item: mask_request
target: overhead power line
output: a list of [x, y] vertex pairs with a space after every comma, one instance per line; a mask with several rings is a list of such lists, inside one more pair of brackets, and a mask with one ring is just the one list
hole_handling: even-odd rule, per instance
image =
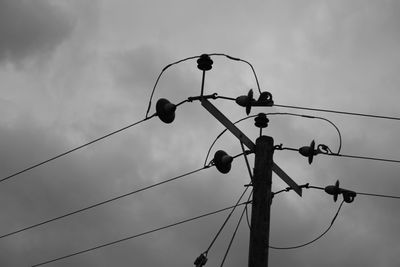
[[[145, 117], [147, 118], [150, 111], [155, 91], [160, 80], [165, 71], [169, 68], [180, 63], [190, 60], [195, 59], [197, 59], [201, 57], [201, 55], [197, 55], [199, 56], [191, 56], [171, 63], [165, 66], [161, 71], [157, 78], [150, 95], [148, 106], [147, 108]], [[257, 86], [258, 91], [261, 95], [261, 91], [260, 86], [256, 72], [252, 64], [249, 62], [245, 60], [238, 58], [222, 53], [212, 53], [207, 55], [212, 56], [222, 56], [234, 61], [237, 61], [246, 63], [251, 69], [255, 79]], [[221, 97], [219, 98], [223, 98], [225, 97]]]
[[[398, 196], [394, 195], [380, 194], [373, 193], [359, 192], [352, 190], [354, 192], [358, 195], [362, 195], [369, 196], [386, 198], [399, 199], [400, 199], [400, 195]], [[310, 185], [307, 183], [308, 184], [300, 185], [301, 188], [310, 189], [314, 189], [323, 190], [324, 192], [325, 188], [323, 187]], [[280, 190], [274, 193], [274, 195], [280, 194], [280, 193], [284, 192], [288, 192], [294, 189], [290, 188], [292, 187], [287, 187], [287, 188]]]
[[[247, 205], [244, 206], [246, 207], [244, 207], [238, 222], [233, 233], [230, 241], [226, 251], [224, 255], [223, 259], [220, 265], [220, 267], [224, 267], [223, 266], [228, 255], [232, 244], [236, 235], [238, 229], [240, 225], [244, 215], [247, 209]], [[249, 202], [249, 201], [251, 197], [253, 192], [252, 191], [248, 198], [247, 202]]]
[[1, 235], [0, 239], [9, 236], [41, 226], [48, 223], [52, 222], [71, 216], [94, 208], [117, 200], [149, 189], [187, 176], [193, 174], [202, 170], [210, 167], [209, 165], [204, 167], [200, 168], [172, 178], [153, 184], [133, 191], [114, 197], [104, 201], [99, 202], [95, 204], [79, 209], [51, 219], [46, 220], [24, 228], [5, 234]]
[[[316, 150], [316, 153], [313, 155], [322, 155], [338, 157], [349, 158], [361, 159], [377, 161], [386, 162], [396, 163], [400, 163], [400, 160], [395, 159], [381, 158], [369, 156], [352, 155], [346, 154], [342, 154], [331, 152], [329, 148], [325, 145], [322, 145], [328, 150], [326, 151]], [[300, 152], [298, 151], [301, 149], [289, 147], [283, 147], [280, 145], [275, 147], [276, 149], [281, 150], [287, 150]]]
[[142, 236], [159, 231], [172, 227], [192, 221], [205, 217], [213, 215], [231, 209], [235, 207], [247, 204], [247, 202], [244, 202], [237, 205], [235, 205], [214, 211], [202, 214], [194, 217], [179, 221], [178, 222], [161, 227], [150, 230], [139, 234], [133, 235], [114, 241], [95, 246], [90, 248], [73, 253], [60, 257], [49, 260], [31, 266], [34, 267], [41, 266], [50, 263], [82, 254], [95, 250], [105, 247], [109, 246]]
[[128, 129], [141, 123], [155, 116], [155, 114], [151, 116], [131, 124], [102, 136], [91, 141], [78, 146], [72, 149], [66, 151], [62, 153], [43, 161], [26, 168], [0, 179], [0, 183], [10, 179], [23, 173], [27, 172], [40, 166], [48, 163], [76, 151], [109, 137], [113, 135]]
[[325, 155], [341, 157], [351, 158], [362, 159], [377, 161], [388, 162], [396, 163], [400, 163], [400, 160], [390, 159], [383, 158], [371, 157], [362, 156], [354, 155], [336, 154], [334, 153], [330, 154], [320, 153], [324, 155]]
[[[338, 134], [338, 146], [337, 153], [340, 153], [342, 146], [342, 138], [341, 133], [338, 127], [331, 121], [325, 118], [321, 117], [313, 116], [302, 114], [290, 113], [284, 112], [272, 112], [270, 113], [265, 113], [266, 116], [285, 115], [299, 117], [310, 119], [316, 119], [323, 120], [327, 122], [333, 126]], [[225, 129], [221, 131], [221, 132], [214, 140], [208, 150], [206, 156], [204, 163], [204, 165], [207, 165], [207, 161], [213, 147], [218, 140], [220, 138], [221, 138], [224, 133], [228, 131], [228, 129]], [[255, 118], [259, 115], [250, 115], [238, 120], [233, 123], [235, 125], [241, 122], [252, 118]], [[294, 150], [287, 148], [283, 148], [289, 150]]]
[[304, 107], [298, 106], [288, 105], [274, 104], [274, 106], [278, 107], [296, 109], [306, 110], [313, 111], [323, 112], [340, 114], [345, 115], [357, 116], [373, 118], [380, 119], [396, 120], [399, 121], [400, 117], [386, 116], [370, 114], [362, 113], [351, 112], [336, 110], [327, 109], [315, 108]]
[[317, 237], [310, 241], [303, 244], [292, 246], [283, 247], [273, 246], [270, 245], [269, 248], [279, 250], [286, 250], [295, 249], [299, 248], [304, 247], [311, 244], [315, 242], [324, 236], [332, 227], [339, 213], [344, 202], [344, 199], [339, 206], [338, 209], [331, 222], [327, 229]]

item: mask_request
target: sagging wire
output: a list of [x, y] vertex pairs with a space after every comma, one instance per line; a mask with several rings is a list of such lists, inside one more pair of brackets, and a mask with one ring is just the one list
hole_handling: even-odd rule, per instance
[[[325, 118], [301, 114], [291, 113], [283, 112], [285, 113], [279, 112], [273, 112], [269, 113], [264, 114], [268, 116], [273, 115], [284, 115], [300, 117], [311, 119], [318, 119], [326, 121], [332, 125], [334, 127], [338, 134], [338, 145], [337, 154], [339, 154], [341, 150], [342, 146], [342, 136], [340, 131], [338, 127], [331, 121]], [[204, 166], [206, 166], [210, 154], [213, 147], [217, 141], [228, 129], [224, 129], [214, 140], [208, 150], [206, 156], [204, 163]], [[239, 123], [248, 119], [257, 117], [259, 115], [250, 115], [238, 120], [234, 122], [234, 126], [235, 125]], [[289, 148], [282, 148], [281, 145], [279, 149], [284, 150], [282, 149], [287, 149], [292, 150]]]
[[327, 229], [317, 237], [310, 241], [299, 245], [283, 247], [273, 246], [269, 245], [269, 248], [279, 250], [286, 250], [295, 249], [299, 248], [304, 247], [311, 244], [315, 242], [327, 234], [327, 233], [332, 227], [341, 209], [343, 204], [346, 201], [342, 200], [336, 212]]
[[[158, 84], [162, 76], [167, 69], [173, 66], [186, 61], [194, 59], [197, 59], [201, 57], [201, 55], [197, 55], [199, 56], [193, 56], [182, 59], [169, 64], [164, 67], [161, 71], [157, 78], [152, 90], [146, 112], [145, 118], [147, 118], [151, 108], [152, 102], [153, 97]], [[252, 71], [256, 81], [258, 91], [261, 95], [261, 91], [257, 75], [253, 66], [251, 63], [245, 60], [238, 58], [222, 53], [210, 53], [212, 54], [208, 54], [208, 56], [223, 56], [231, 60], [243, 62], [249, 65]]]

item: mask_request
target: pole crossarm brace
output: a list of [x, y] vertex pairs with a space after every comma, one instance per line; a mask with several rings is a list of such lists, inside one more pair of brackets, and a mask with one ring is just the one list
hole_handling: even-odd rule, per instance
[[[253, 141], [252, 141], [238, 128], [222, 113], [209, 101], [205, 97], [200, 100], [203, 107], [209, 112], [219, 121], [235, 136], [245, 145], [253, 152], [255, 151], [255, 145]], [[300, 196], [302, 196], [302, 188], [292, 179], [274, 162], [272, 165], [272, 170], [285, 182]]]

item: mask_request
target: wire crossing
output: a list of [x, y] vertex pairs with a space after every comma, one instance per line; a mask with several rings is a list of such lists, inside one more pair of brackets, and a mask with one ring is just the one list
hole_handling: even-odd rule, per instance
[[89, 206], [82, 208], [48, 220], [43, 221], [39, 223], [11, 232], [0, 236], [0, 239], [9, 236], [29, 230], [43, 225], [52, 222], [71, 216], [97, 207], [117, 200], [137, 193], [142, 192], [151, 188], [170, 182], [184, 177], [195, 173], [210, 167], [211, 166], [206, 166], [186, 173], [166, 180], [147, 186], [115, 197], [109, 199]]
[[55, 156], [43, 161], [26, 168], [12, 174], [1, 179], [0, 178], [0, 183], [1, 183], [12, 178], [21, 174], [29, 171], [43, 165], [74, 152], [88, 146], [113, 135], [128, 129], [150, 119], [151, 118], [155, 116], [155, 114], [151, 116], [131, 124], [112, 132], [86, 143], [71, 149]]
[[178, 222], [161, 227], [157, 228], [138, 234], [129, 236], [118, 240], [103, 244], [90, 248], [73, 253], [60, 257], [56, 258], [40, 263], [31, 266], [34, 267], [41, 266], [54, 262], [82, 254], [95, 250], [109, 246], [139, 237], [153, 233], [159, 231], [179, 225], [205, 217], [220, 213], [224, 211], [232, 209], [235, 207], [247, 204], [249, 202], [244, 202], [237, 205], [235, 205], [214, 211], [206, 213], [193, 217], [184, 220], [178, 221]]

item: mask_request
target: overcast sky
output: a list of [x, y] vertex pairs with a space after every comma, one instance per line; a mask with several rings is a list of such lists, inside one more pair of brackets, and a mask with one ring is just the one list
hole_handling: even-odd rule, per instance
[[[76, 0], [45, 1], [0, 0], [0, 178], [6, 176], [144, 118], [152, 88], [159, 73], [168, 63], [204, 53], [225, 53], [251, 62], [257, 72], [262, 90], [271, 92], [276, 104], [293, 105], [400, 117], [400, 77], [400, 2], [395, 0], [309, 1], [182, 1], [124, 0], [102, 1]], [[174, 123], [168, 125], [155, 118], [83, 149], [0, 183], [0, 235], [8, 233], [202, 167], [208, 149], [215, 138], [224, 128], [196, 102], [179, 106]], [[236, 158], [229, 174], [224, 175], [211, 168], [184, 178], [42, 226], [0, 239], [0, 266], [28, 266], [143, 232], [234, 204], [249, 180], [244, 159]], [[321, 240], [298, 250], [278, 251], [270, 250], [270, 266], [400, 266], [399, 252], [400, 201], [359, 195], [352, 204], [345, 203], [332, 229]], [[222, 213], [53, 263], [46, 266], [194, 266], [193, 261], [208, 247], [228, 213]], [[308, 183], [324, 187], [339, 179], [342, 187], [360, 192], [400, 195], [399, 164], [320, 156], [310, 166], [305, 158], [293, 151], [275, 151], [274, 160], [299, 184]], [[271, 211], [270, 244], [276, 246], [292, 246], [310, 241], [327, 228], [340, 204], [322, 191], [308, 189], [301, 199], [293, 192], [279, 194], [274, 199]], [[393, 120], [382, 120], [270, 107], [253, 108], [252, 112], [290, 112], [323, 117], [332, 121], [342, 131], [342, 154], [400, 159], [400, 124]], [[263, 133], [273, 137], [276, 144], [297, 148], [309, 144], [314, 138], [317, 144], [326, 144], [335, 152], [338, 148], [338, 134], [327, 121], [288, 116], [270, 116], [269, 126]], [[221, 57], [213, 57], [213, 69], [207, 73], [205, 92], [234, 97], [245, 94], [252, 88], [257, 98], [256, 82], [248, 65]], [[164, 97], [175, 103], [200, 94], [201, 74], [194, 59], [169, 68], [161, 79], [154, 97], [151, 115], [155, 110], [155, 100]], [[249, 228], [243, 220], [224, 266], [239, 267], [247, 266]], [[209, 253], [207, 266], [219, 266], [241, 212], [239, 207]], [[233, 121], [246, 117], [244, 109], [229, 101], [212, 101]], [[241, 152], [239, 142], [230, 134], [226, 134], [216, 144], [210, 155], [220, 148], [233, 155]], [[251, 119], [238, 125], [254, 141], [258, 134]], [[273, 175], [273, 192], [288, 186]]]

